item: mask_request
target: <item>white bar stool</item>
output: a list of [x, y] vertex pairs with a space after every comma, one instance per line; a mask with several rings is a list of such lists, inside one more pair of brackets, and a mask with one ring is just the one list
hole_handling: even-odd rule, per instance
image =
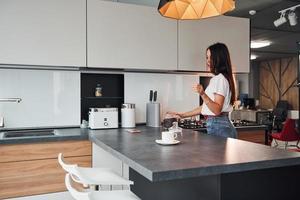
[[68, 190], [74, 199], [79, 200], [125, 200], [140, 200], [136, 195], [129, 190], [123, 190], [105, 191], [95, 191], [81, 192], [76, 189], [72, 186], [71, 179], [75, 181], [73, 178], [71, 178], [70, 174], [67, 173], [65, 177], [65, 184]]
[[72, 164], [72, 165], [64, 163], [64, 159], [62, 153], [59, 153], [58, 157], [58, 161], [61, 166], [66, 172], [71, 174], [75, 182], [77, 182], [82, 184], [86, 187], [88, 187], [92, 189], [96, 187], [96, 186], [105, 185], [126, 185], [128, 186], [133, 185], [133, 181], [128, 180], [120, 176], [110, 169], [108, 168], [96, 168], [80, 167], [76, 164]]

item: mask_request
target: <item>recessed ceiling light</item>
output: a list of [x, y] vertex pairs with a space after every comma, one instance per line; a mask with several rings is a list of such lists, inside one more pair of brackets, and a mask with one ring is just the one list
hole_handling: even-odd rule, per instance
[[257, 57], [257, 55], [252, 55], [252, 53], [250, 59], [253, 60], [255, 60]]
[[255, 15], [256, 14], [256, 10], [250, 10], [249, 13], [251, 15]]
[[269, 41], [251, 41], [251, 48], [260, 48], [265, 47], [270, 45], [272, 43]]

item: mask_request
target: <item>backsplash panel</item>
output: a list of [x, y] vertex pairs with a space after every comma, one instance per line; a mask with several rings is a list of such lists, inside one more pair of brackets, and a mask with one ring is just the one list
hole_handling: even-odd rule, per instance
[[193, 84], [199, 83], [199, 75], [167, 74], [147, 73], [124, 73], [124, 89], [125, 93], [124, 100], [125, 103], [136, 103], [136, 123], [146, 123], [146, 103], [149, 102], [149, 90], [157, 90], [158, 94], [157, 101], [161, 103], [161, 119], [165, 115], [166, 111], [186, 111], [194, 109], [195, 107], [199, 105], [199, 96], [192, 89]]
[[45, 127], [50, 126], [80, 126], [80, 71], [40, 70], [0, 69], [0, 98], [22, 98], [21, 103], [8, 103], [0, 102], [0, 116], [4, 117], [5, 128]]

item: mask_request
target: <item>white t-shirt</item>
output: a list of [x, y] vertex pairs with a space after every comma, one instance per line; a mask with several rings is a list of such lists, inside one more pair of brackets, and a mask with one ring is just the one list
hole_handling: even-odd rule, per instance
[[[223, 107], [221, 111], [222, 112], [231, 112], [232, 110], [232, 105], [230, 104], [231, 96], [230, 86], [228, 81], [224, 76], [225, 75], [221, 74], [221, 73], [211, 78], [209, 84], [205, 90], [206, 95], [212, 100], [213, 100], [214, 102], [215, 98], [214, 94], [218, 94], [223, 96], [225, 97]], [[203, 101], [201, 114], [206, 115], [215, 115], [207, 106]]]

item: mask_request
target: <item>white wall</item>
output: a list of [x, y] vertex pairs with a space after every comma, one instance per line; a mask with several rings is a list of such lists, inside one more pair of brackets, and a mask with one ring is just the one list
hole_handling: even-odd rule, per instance
[[124, 99], [125, 103], [136, 103], [136, 123], [142, 123], [146, 122], [146, 103], [149, 102], [149, 90], [158, 90], [158, 96], [157, 101], [161, 103], [161, 119], [167, 111], [187, 111], [192, 109], [199, 105], [199, 95], [193, 92], [192, 85], [199, 82], [199, 75], [166, 74], [145, 73], [125, 73], [124, 78], [124, 87], [125, 97]]
[[54, 126], [79, 126], [80, 122], [80, 75], [79, 71], [41, 70], [4, 69], [0, 69], [0, 98], [22, 98], [21, 103], [6, 103], [0, 102], [0, 116], [4, 116], [5, 128], [37, 127]]

